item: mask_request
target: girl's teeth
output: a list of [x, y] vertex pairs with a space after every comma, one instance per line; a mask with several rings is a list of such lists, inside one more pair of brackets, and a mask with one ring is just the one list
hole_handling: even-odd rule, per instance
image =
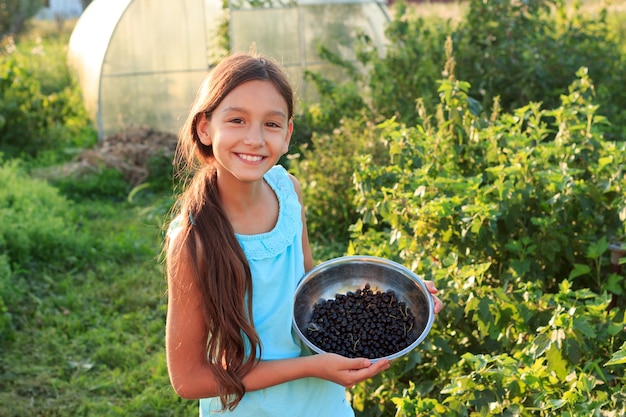
[[250, 155], [240, 154], [240, 157], [243, 159], [247, 161], [254, 162], [260, 161], [262, 158], [261, 156], [256, 156]]

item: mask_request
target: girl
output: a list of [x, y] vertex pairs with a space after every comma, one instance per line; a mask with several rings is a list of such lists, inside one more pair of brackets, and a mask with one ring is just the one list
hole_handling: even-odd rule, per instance
[[298, 282], [313, 265], [308, 239], [299, 182], [276, 163], [287, 152], [293, 128], [294, 96], [286, 76], [276, 64], [264, 58], [248, 54], [235, 54], [224, 60], [211, 71], [200, 90], [181, 135], [176, 161], [193, 176], [177, 204], [179, 215], [171, 225], [166, 243], [169, 299], [167, 312], [166, 347], [169, 376], [175, 392], [185, 399], [200, 399], [200, 416], [221, 413], [234, 416], [342, 417], [355, 415], [346, 399], [345, 389], [371, 377], [390, 366], [387, 360], [372, 363], [366, 358], [349, 359], [335, 354], [303, 355], [300, 344], [291, 329], [293, 297]]

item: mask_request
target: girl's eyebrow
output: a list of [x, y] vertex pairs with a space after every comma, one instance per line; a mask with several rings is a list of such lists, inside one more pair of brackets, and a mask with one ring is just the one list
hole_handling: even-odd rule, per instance
[[[230, 107], [223, 108], [222, 113], [233, 112], [239, 112], [246, 113], [249, 111], [244, 108], [236, 106], [230, 106]], [[286, 119], [287, 117], [286, 113], [284, 111], [280, 110], [271, 110], [267, 112], [268, 117], [269, 116], [276, 116], [281, 117]]]

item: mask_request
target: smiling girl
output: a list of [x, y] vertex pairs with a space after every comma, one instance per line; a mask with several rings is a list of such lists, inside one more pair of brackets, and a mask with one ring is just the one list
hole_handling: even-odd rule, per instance
[[176, 206], [178, 215], [171, 225], [167, 241], [168, 304], [166, 332], [167, 365], [173, 389], [183, 398], [200, 400], [200, 416], [218, 414], [237, 416], [342, 417], [355, 415], [345, 396], [345, 389], [371, 377], [390, 366], [386, 359], [373, 363], [364, 358], [349, 359], [335, 354], [306, 355], [291, 326], [294, 292], [299, 281], [313, 265], [304, 216], [300, 186], [297, 180], [276, 162], [287, 152], [293, 129], [294, 98], [292, 89], [282, 69], [269, 59], [249, 54], [235, 54], [224, 60], [209, 73], [199, 92], [180, 138], [176, 161], [182, 171], [192, 174]]

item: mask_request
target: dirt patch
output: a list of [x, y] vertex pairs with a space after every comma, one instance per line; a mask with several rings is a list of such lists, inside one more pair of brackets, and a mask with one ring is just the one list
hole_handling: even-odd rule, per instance
[[149, 175], [149, 162], [153, 157], [164, 156], [170, 160], [176, 149], [177, 139], [176, 135], [166, 133], [147, 127], [136, 127], [127, 129], [115, 135], [106, 138], [93, 147], [82, 152], [74, 161], [59, 168], [47, 169], [43, 176], [49, 177], [70, 176], [79, 176], [99, 171], [105, 168], [113, 168], [119, 170], [127, 181], [134, 186], [141, 184]]

